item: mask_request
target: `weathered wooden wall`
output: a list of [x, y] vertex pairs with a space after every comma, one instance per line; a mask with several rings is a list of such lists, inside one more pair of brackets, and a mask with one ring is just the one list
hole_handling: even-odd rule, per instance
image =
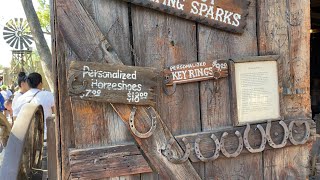
[[[302, 92], [302, 94], [281, 95], [281, 111], [286, 119], [295, 118], [309, 118], [311, 114], [309, 92], [309, 32], [310, 10], [309, 0], [287, 0], [283, 1], [273, 0], [250, 0], [249, 13], [247, 21], [248, 25], [242, 35], [233, 34], [202, 25], [176, 17], [127, 3], [120, 0], [81, 0], [82, 4], [117, 53], [124, 64], [160, 68], [175, 64], [216, 59], [227, 59], [232, 57], [275, 54], [279, 54], [280, 80], [282, 93], [284, 88], [289, 88], [293, 91]], [[56, 78], [57, 134], [60, 159], [58, 172], [62, 171], [60, 179], [70, 179], [69, 164], [69, 148], [85, 148], [124, 144], [134, 141], [125, 125], [110, 105], [106, 103], [79, 101], [71, 101], [67, 92], [67, 72], [70, 61], [79, 59], [70, 46], [66, 44], [59, 30], [59, 17], [55, 16], [53, 41]], [[173, 135], [178, 135], [212, 130], [233, 125], [231, 117], [229, 79], [219, 79], [215, 87], [212, 81], [179, 85], [175, 94], [171, 96], [165, 96], [160, 90], [156, 108], [165, 123]], [[236, 158], [222, 158], [213, 162], [192, 164], [202, 179], [285, 179], [293, 176], [303, 180], [308, 174], [308, 146], [299, 146], [253, 154], [242, 155]], [[112, 179], [159, 179], [156, 172], [125, 177], [109, 178]], [[54, 2], [53, 13], [58, 8]]]

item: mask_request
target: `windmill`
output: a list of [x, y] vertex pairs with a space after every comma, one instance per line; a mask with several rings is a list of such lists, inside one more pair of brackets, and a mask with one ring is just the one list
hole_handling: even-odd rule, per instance
[[33, 39], [30, 32], [30, 28], [27, 21], [25, 19], [21, 18], [13, 18], [8, 21], [5, 25], [3, 29], [3, 38], [8, 45], [12, 48], [12, 53], [11, 72], [13, 76], [17, 75], [20, 71], [24, 71], [28, 72], [33, 71], [35, 70], [35, 66], [32, 60], [32, 48], [31, 46], [33, 42]]

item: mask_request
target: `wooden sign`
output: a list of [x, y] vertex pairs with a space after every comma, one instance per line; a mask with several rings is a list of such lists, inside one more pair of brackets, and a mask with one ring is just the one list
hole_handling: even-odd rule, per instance
[[187, 64], [181, 64], [170, 66], [168, 69], [164, 70], [164, 74], [167, 80], [166, 85], [180, 84], [194, 82], [207, 80], [212, 79], [217, 79], [225, 77], [229, 76], [228, 75], [228, 61], [226, 60], [214, 60], [216, 61], [198, 62]]
[[157, 80], [160, 74], [156, 69], [152, 68], [108, 64], [76, 61], [73, 61], [70, 66], [68, 82], [68, 90], [71, 97], [85, 100], [105, 102], [125, 104], [148, 105], [155, 106], [155, 96], [154, 89], [157, 85]]
[[134, 4], [150, 8], [173, 15], [187, 19], [193, 20], [200, 23], [214, 27], [219, 29], [236, 33], [243, 33], [244, 29], [246, 25], [246, 18], [248, 14], [248, 7], [250, 3], [248, 0], [123, 0]]

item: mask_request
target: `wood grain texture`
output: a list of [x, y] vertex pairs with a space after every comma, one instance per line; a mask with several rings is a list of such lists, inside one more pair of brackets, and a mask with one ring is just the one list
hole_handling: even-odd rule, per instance
[[[116, 0], [99, 0], [95, 1], [81, 0], [82, 4], [87, 11], [90, 15], [96, 25], [103, 35], [103, 36], [107, 38], [113, 49], [119, 56], [124, 64], [128, 65], [132, 65], [131, 53], [130, 48], [130, 37], [128, 11], [128, 7], [127, 3]], [[101, 106], [102, 112], [94, 117], [100, 117], [90, 123], [92, 125], [97, 125], [96, 127], [103, 125], [103, 127], [100, 127], [103, 132], [99, 136], [103, 138], [100, 140], [100, 144], [107, 145], [114, 145], [131, 142], [134, 140], [126, 126], [122, 121], [120, 117], [118, 116], [109, 103], [98, 103], [99, 105], [92, 103], [96, 106]], [[140, 179], [140, 175], [123, 176], [110, 178], [102, 178], [104, 179], [117, 180], [124, 179], [131, 180]], [[81, 124], [85, 124], [86, 119], [80, 120]], [[92, 128], [88, 131], [92, 133], [96, 130]], [[91, 145], [91, 147], [95, 147], [98, 145]], [[80, 143], [85, 144], [86, 142]], [[94, 59], [89, 60], [93, 61]]]
[[[132, 16], [134, 48], [139, 59], [136, 59], [136, 65], [150, 67], [163, 68], [178, 64], [184, 64], [197, 62], [196, 24], [192, 22], [144, 8], [136, 6], [132, 6]], [[201, 131], [199, 101], [199, 83], [190, 83], [188, 84], [178, 85], [174, 94], [170, 96], [165, 95], [162, 89], [158, 92], [158, 99], [156, 107], [157, 111], [168, 128], [173, 135], [192, 133]], [[201, 177], [203, 169], [201, 163], [193, 165]]]
[[[253, 56], [258, 55], [256, 31], [256, 1], [250, 0], [249, 13], [247, 20], [248, 23], [242, 35], [240, 36], [229, 34], [225, 32], [208, 28], [204, 26], [199, 25], [199, 61], [206, 61], [209, 59], [216, 59], [233, 58], [247, 56]], [[233, 125], [233, 120], [230, 115], [231, 110], [230, 107], [230, 98], [229, 79], [219, 79], [216, 84], [210, 81], [201, 83], [200, 95], [201, 101], [201, 114], [203, 131], [215, 130], [214, 129]], [[206, 172], [205, 177], [209, 179], [231, 179], [237, 177], [241, 177], [245, 179], [250, 179], [250, 177], [257, 179], [263, 179], [263, 173], [261, 153], [244, 156], [240, 156], [236, 158], [228, 159], [218, 159], [217, 161], [206, 163], [205, 172]]]
[[99, 63], [75, 61], [72, 61], [70, 65], [68, 83], [69, 94], [72, 98], [80, 100], [115, 103], [124, 104], [147, 105], [154, 106], [156, 100], [155, 89], [159, 86], [160, 71], [154, 68], [147, 68], [134, 66], [114, 65]]
[[50, 117], [46, 119], [47, 131], [47, 154], [48, 164], [48, 178], [51, 179], [58, 179], [59, 175], [60, 177], [59, 171], [57, 167], [59, 167], [58, 162], [58, 150], [56, 135], [56, 127], [55, 118]]
[[152, 170], [148, 164], [135, 144], [129, 144], [127, 145], [123, 145], [103, 147], [86, 149], [71, 149], [69, 154], [70, 160], [71, 172], [72, 178], [77, 179], [83, 179], [88, 178], [92, 179], [104, 177], [114, 177], [124, 175], [136, 174], [152, 172]]
[[[258, 36], [259, 42], [259, 54], [262, 55], [272, 52], [280, 55], [279, 66], [282, 71], [279, 79], [283, 89], [289, 89], [292, 93], [298, 89], [302, 90], [302, 94], [290, 94], [279, 97], [283, 99], [281, 106], [285, 118], [295, 117], [299, 117], [303, 118], [310, 117], [310, 111], [309, 79], [310, 59], [309, 61], [310, 47], [309, 48], [310, 39], [308, 30], [310, 27], [310, 1], [305, 0], [291, 1], [293, 0], [281, 1], [271, 1], [259, 0], [258, 14], [259, 22]], [[285, 179], [289, 178], [306, 179], [309, 173], [309, 169], [307, 168], [310, 145], [282, 149], [268, 152], [264, 152], [264, 176], [268, 179]]]
[[[181, 146], [185, 149], [184, 144], [182, 140], [183, 138], [187, 138], [190, 143], [192, 147], [191, 153], [189, 157], [192, 162], [197, 162], [201, 161], [196, 157], [194, 144], [197, 137], [201, 139], [200, 148], [202, 154], [206, 157], [210, 157], [213, 155], [213, 151], [216, 148], [213, 141], [210, 137], [213, 134], [220, 140], [223, 133], [226, 132], [229, 134], [225, 140], [225, 148], [230, 152], [235, 152], [238, 147], [238, 138], [234, 135], [236, 131], [239, 131], [243, 136], [246, 126], [241, 127], [226, 127], [204, 132], [198, 133], [180, 135], [175, 137]], [[279, 121], [274, 121], [276, 122], [272, 122], [271, 131], [270, 130], [272, 140], [277, 144], [279, 144], [282, 142], [284, 135], [284, 131], [283, 126], [279, 125]], [[249, 135], [249, 142], [251, 146], [255, 149], [259, 148], [261, 141], [261, 135], [256, 128], [256, 125], [251, 125]], [[304, 138], [306, 130], [304, 125], [299, 126], [294, 126], [294, 130], [293, 137], [298, 141]], [[311, 119], [306, 121], [309, 122], [311, 130], [311, 137], [308, 139], [308, 143], [311, 143], [313, 140], [315, 132], [316, 134], [315, 124]], [[273, 151], [274, 149], [267, 143], [264, 150], [267, 151]], [[240, 156], [251, 153], [244, 147], [242, 151]], [[295, 146], [287, 139], [286, 147], [290, 147]], [[266, 130], [266, 123], [259, 124]], [[225, 159], [226, 158], [221, 152], [219, 158]], [[286, 120], [285, 122], [288, 127], [289, 123], [293, 120]]]
[[[193, 169], [190, 163], [172, 166], [164, 166], [168, 162], [157, 148], [151, 146], [147, 146], [147, 142], [142, 145], [140, 143], [141, 149], [145, 151], [150, 161], [154, 161], [154, 165], [157, 170], [162, 176], [167, 177], [171, 177], [182, 178], [187, 176], [192, 178], [199, 179], [198, 175]], [[66, 17], [66, 19], [73, 18], [73, 13], [80, 13], [79, 17], [84, 18], [82, 22], [91, 23], [88, 27], [93, 27], [95, 31], [97, 29], [90, 19], [86, 16], [84, 11], [80, 4], [74, 0], [64, 4], [61, 2], [60, 6], [61, 10], [57, 12], [61, 19], [62, 19], [66, 16], [70, 15], [70, 17]], [[164, 129], [159, 131], [162, 138], [158, 139], [153, 138], [149, 138], [148, 140], [159, 145], [164, 143], [162, 142], [168, 140], [173, 137], [170, 132], [166, 128], [158, 115], [158, 125]], [[85, 126], [85, 119], [77, 115], [82, 111], [82, 113], [88, 112], [90, 113], [83, 117], [90, 117], [90, 114], [92, 114], [93, 110], [84, 104], [77, 103], [73, 103], [74, 106], [78, 105], [79, 107], [75, 107], [73, 113], [74, 119], [78, 120], [81, 119], [80, 123], [81, 121]], [[74, 27], [82, 26], [76, 18], [75, 21], [59, 21], [60, 25], [65, 27], [62, 31], [66, 37], [72, 28], [72, 30], [78, 29]], [[126, 121], [130, 113], [132, 108], [128, 106], [122, 105], [114, 105], [114, 109], [116, 109], [118, 113], [122, 112], [127, 114], [121, 114], [123, 120], [126, 119]], [[137, 115], [139, 122], [144, 122], [146, 125], [149, 120], [147, 119], [142, 119], [148, 117], [145, 109], [143, 109], [143, 113], [144, 117]], [[90, 54], [84, 54], [77, 52], [76, 54], [82, 59], [86, 59]], [[90, 139], [91, 146], [96, 143], [101, 143], [96, 141], [95, 142], [96, 137], [91, 134], [92, 142]], [[117, 58], [116, 54], [113, 59], [116, 63], [121, 63]], [[71, 47], [74, 46], [80, 46], [76, 43], [70, 42]], [[89, 43], [86, 38], [83, 38], [84, 42], [81, 43], [85, 44]], [[178, 150], [178, 153], [183, 153], [180, 147], [175, 149]], [[82, 141], [81, 146], [89, 146]], [[95, 133], [95, 128], [88, 132]], [[73, 48], [73, 50], [78, 51], [81, 49]], [[72, 39], [66, 38], [67, 41], [72, 41]], [[141, 140], [136, 137], [135, 136], [136, 141]], [[100, 119], [102, 117], [98, 114], [101, 117], [96, 117], [96, 119]], [[68, 9], [68, 11], [63, 11], [63, 9]], [[92, 29], [87, 31], [92, 33]], [[82, 125], [81, 125], [84, 129], [88, 129]], [[100, 32], [94, 31], [96, 33], [101, 34]], [[100, 107], [96, 111], [100, 111]], [[151, 155], [151, 152], [156, 153]], [[86, 34], [86, 33], [82, 33], [82, 35]], [[90, 41], [91, 43], [96, 41]], [[115, 55], [112, 52], [111, 55]], [[165, 159], [165, 161], [161, 160]]]
[[239, 1], [238, 0], [220, 1], [203, 1], [197, 0], [169, 1], [165, 1], [161, 2], [152, 0], [124, 0], [130, 2], [137, 5], [149, 8], [180, 17], [191, 20], [226, 31], [237, 33], [243, 33], [243, 30], [246, 25], [246, 18], [248, 11], [248, 6], [249, 4], [247, 0], [243, 0]]

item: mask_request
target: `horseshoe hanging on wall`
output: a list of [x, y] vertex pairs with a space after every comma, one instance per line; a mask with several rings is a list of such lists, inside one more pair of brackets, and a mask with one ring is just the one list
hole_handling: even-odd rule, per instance
[[283, 127], [284, 131], [284, 136], [282, 142], [279, 144], [275, 144], [271, 137], [270, 130], [271, 132], [271, 125], [272, 127], [271, 121], [269, 121], [267, 122], [266, 131], [266, 137], [270, 146], [273, 148], [281, 148], [285, 147], [286, 143], [287, 145], [287, 140], [289, 136], [289, 130], [285, 122], [284, 121], [280, 121], [279, 124]]
[[176, 83], [173, 83], [172, 88], [171, 92], [170, 90], [169, 92], [167, 85], [172, 79], [172, 74], [168, 75], [170, 76], [166, 75], [165, 76], [163, 79], [163, 85], [162, 83], [164, 93], [168, 96], [169, 96], [173, 95], [176, 91]]
[[215, 144], [215, 146], [214, 155], [211, 157], [207, 158], [203, 156], [200, 150], [200, 143], [201, 139], [199, 138], [198, 137], [195, 141], [195, 149], [196, 155], [201, 161], [205, 162], [212, 161], [218, 158], [219, 156], [220, 148], [220, 144], [218, 139], [213, 133], [211, 136], [211, 140], [212, 138]]
[[69, 76], [68, 85], [69, 92], [70, 92], [76, 95], [80, 94], [84, 92], [85, 92], [86, 87], [87, 85], [87, 81], [83, 81], [82, 85], [76, 88], [73, 87], [73, 82], [75, 82], [80, 74], [82, 73], [80, 72], [76, 72], [74, 73]]
[[130, 114], [129, 125], [130, 128], [133, 134], [140, 138], [144, 139], [150, 137], [152, 135], [156, 128], [156, 116], [152, 115], [151, 111], [151, 107], [149, 107], [147, 108], [151, 115], [152, 122], [151, 127], [148, 132], [144, 133], [139, 132], [135, 127], [135, 123], [133, 122], [135, 122], [134, 118], [137, 108], [134, 106]]
[[[302, 121], [291, 121], [289, 125], [289, 138], [292, 144], [295, 145], [300, 145], [305, 144], [308, 140], [310, 136], [310, 126], [308, 122], [306, 121], [300, 122]], [[301, 141], [300, 142], [296, 141], [293, 137], [293, 127], [294, 123], [295, 125], [299, 125], [304, 124], [306, 128], [305, 135]]]
[[261, 152], [265, 149], [266, 141], [266, 134], [263, 127], [259, 124], [257, 125], [257, 129], [258, 128], [260, 132], [262, 137], [262, 141], [259, 148], [255, 149], [252, 148], [250, 144], [248, 139], [248, 135], [250, 130], [250, 124], [247, 123], [247, 126], [244, 132], [244, 143], [247, 150], [252, 153], [256, 153]]
[[229, 158], [232, 157], [237, 157], [241, 152], [243, 148], [243, 139], [241, 133], [238, 131], [235, 132], [235, 133], [238, 138], [238, 142], [239, 141], [237, 150], [233, 153], [231, 154], [228, 152], [227, 151], [224, 146], [225, 137], [229, 135], [228, 134], [227, 132], [224, 132], [221, 138], [220, 143], [221, 152], [227, 157]]
[[175, 139], [173, 138], [171, 138], [166, 146], [164, 153], [164, 154], [170, 162], [175, 164], [179, 164], [183, 163], [187, 161], [191, 153], [191, 146], [189, 142], [188, 142], [186, 138], [183, 138], [182, 141], [184, 142], [186, 149], [184, 155], [180, 158], [174, 157], [174, 156], [171, 149], [173, 144], [175, 141]]

